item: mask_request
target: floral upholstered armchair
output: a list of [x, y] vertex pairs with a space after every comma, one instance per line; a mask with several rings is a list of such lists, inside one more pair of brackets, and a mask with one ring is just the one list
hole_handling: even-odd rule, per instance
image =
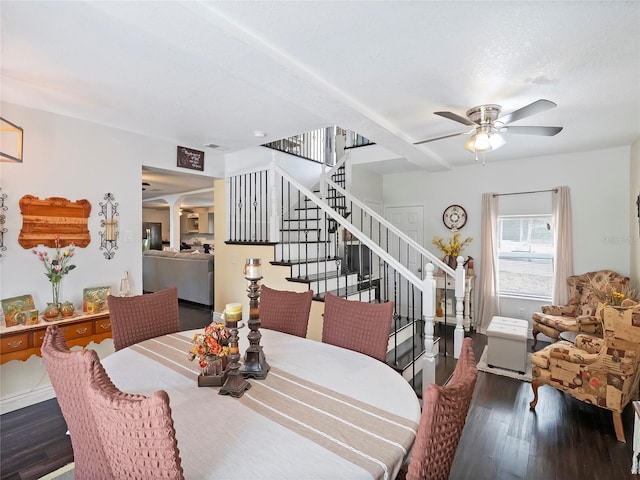
[[574, 343], [562, 340], [554, 343], [531, 355], [532, 367], [532, 386], [534, 398], [530, 405], [533, 410], [538, 400], [538, 390], [540, 385], [548, 385], [560, 390], [580, 400], [611, 411], [613, 415], [613, 423], [618, 441], [625, 442], [621, 413], [625, 406], [637, 395], [640, 378], [640, 304], [630, 307], [603, 306], [597, 314], [604, 326], [603, 338], [578, 333]]
[[[601, 292], [610, 291], [621, 291], [627, 289], [629, 284], [629, 278], [610, 270], [601, 270], [568, 277], [567, 282], [569, 286], [570, 299], [568, 305], [547, 305], [541, 307], [542, 312], [534, 312], [532, 316], [533, 320], [532, 334], [533, 338], [532, 349], [536, 348], [538, 332], [556, 340], [563, 331], [570, 331], [594, 334], [598, 336], [602, 335], [600, 319], [596, 315], [596, 310], [601, 302]], [[593, 292], [597, 288], [600, 292]]]

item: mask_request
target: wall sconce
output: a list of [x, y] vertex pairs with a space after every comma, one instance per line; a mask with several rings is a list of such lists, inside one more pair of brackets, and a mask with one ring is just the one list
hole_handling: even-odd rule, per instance
[[[4, 246], [4, 235], [7, 231], [7, 227], [4, 227], [5, 220], [5, 216], [3, 212], [9, 208], [4, 204], [7, 197], [4, 193], [0, 195], [0, 252], [4, 251], [6, 251], [6, 246]], [[0, 258], [3, 255], [0, 253]]]
[[5, 162], [17, 162], [22, 163], [23, 159], [22, 151], [23, 149], [23, 129], [9, 121], [1, 117], [0, 118], [0, 143], [1, 147], [0, 156], [0, 161]]
[[118, 204], [114, 202], [114, 195], [108, 192], [104, 197], [105, 202], [100, 202], [101, 211], [97, 214], [105, 217], [101, 221], [100, 226], [105, 230], [100, 232], [101, 240], [99, 250], [105, 250], [104, 255], [107, 260], [112, 259], [115, 255], [115, 250], [117, 250], [117, 238], [119, 234], [115, 217], [119, 215], [117, 211]]

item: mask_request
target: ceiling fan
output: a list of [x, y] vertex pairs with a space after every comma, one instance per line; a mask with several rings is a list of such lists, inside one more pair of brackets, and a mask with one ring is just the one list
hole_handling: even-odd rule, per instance
[[466, 149], [476, 154], [495, 150], [503, 146], [506, 142], [501, 134], [505, 133], [550, 136], [554, 136], [562, 131], [563, 127], [534, 126], [511, 126], [510, 124], [526, 117], [549, 110], [557, 106], [554, 102], [544, 99], [543, 98], [510, 113], [500, 116], [501, 106], [493, 104], [482, 105], [469, 109], [466, 113], [466, 118], [449, 111], [439, 111], [434, 113], [472, 128], [461, 132], [420, 141], [413, 144], [417, 145], [461, 135], [472, 135], [465, 144]]

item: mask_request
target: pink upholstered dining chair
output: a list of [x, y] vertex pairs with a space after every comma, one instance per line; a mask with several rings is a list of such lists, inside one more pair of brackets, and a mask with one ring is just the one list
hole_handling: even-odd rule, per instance
[[96, 433], [96, 419], [90, 407], [86, 392], [92, 377], [98, 374], [103, 377], [103, 389], [107, 391], [116, 390], [103, 369], [96, 352], [92, 350], [82, 350], [70, 352], [63, 335], [56, 325], [49, 325], [46, 331], [41, 349], [42, 356], [70, 435], [74, 455], [75, 469], [75, 477], [79, 479], [100, 478], [106, 479], [111, 477], [111, 470], [102, 443]]
[[116, 480], [145, 479], [160, 479], [183, 480], [184, 476], [170, 407], [168, 394], [162, 390], [155, 392], [151, 397], [124, 393], [116, 389], [104, 388], [107, 383], [103, 375], [98, 373], [90, 383], [87, 395], [96, 420], [95, 433], [101, 439], [111, 470], [110, 479]]
[[370, 303], [347, 300], [327, 292], [325, 296], [322, 341], [331, 344], [368, 355], [386, 363], [388, 342], [393, 318], [394, 302]]
[[[449, 475], [470, 406], [477, 378], [477, 370], [471, 338], [467, 337], [463, 342], [461, 353], [452, 377], [448, 384], [441, 386], [430, 384], [424, 389], [422, 414], [406, 475], [406, 480], [447, 480]], [[405, 478], [403, 471], [398, 477], [398, 479]]]
[[114, 344], [114, 348], [116, 351], [145, 340], [179, 331], [179, 313], [177, 291], [176, 286], [153, 293], [129, 297], [118, 297], [110, 295], [107, 298]]
[[313, 294], [312, 289], [301, 293], [290, 291], [285, 291], [272, 289], [264, 285], [261, 288], [261, 293], [259, 305], [259, 314], [262, 327], [301, 337], [306, 337]]

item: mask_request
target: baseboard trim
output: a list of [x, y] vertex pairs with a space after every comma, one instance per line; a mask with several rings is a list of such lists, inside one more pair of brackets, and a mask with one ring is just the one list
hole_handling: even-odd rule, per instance
[[52, 386], [50, 385], [32, 391], [6, 398], [0, 399], [0, 413], [3, 414], [11, 412], [55, 397], [56, 396]]

